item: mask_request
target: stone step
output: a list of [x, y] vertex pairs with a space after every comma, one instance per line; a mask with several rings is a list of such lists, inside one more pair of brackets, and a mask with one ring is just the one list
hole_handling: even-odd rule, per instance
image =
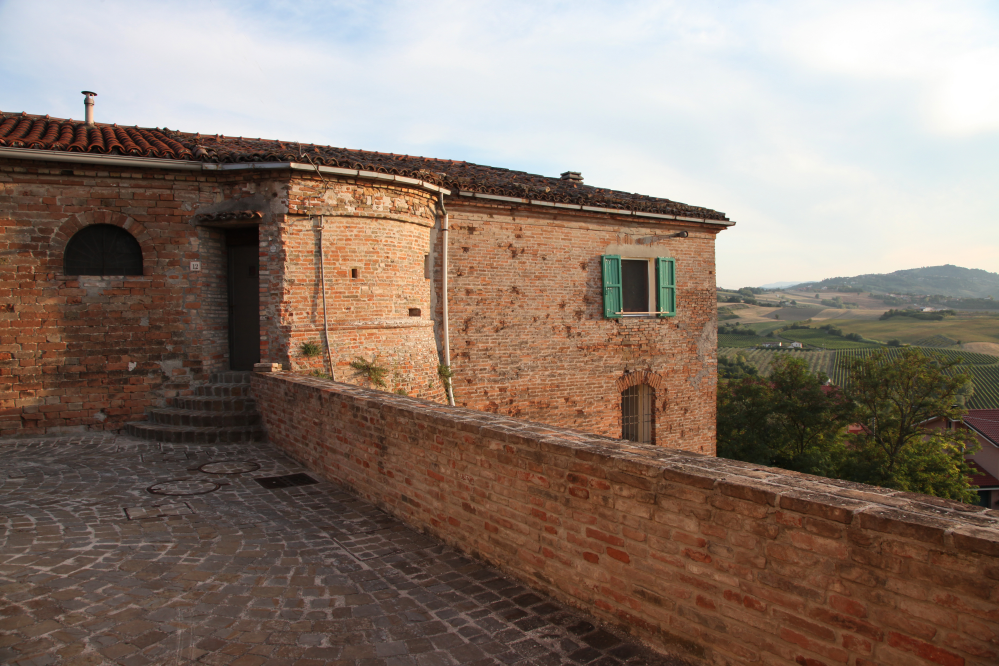
[[242, 397], [183, 396], [170, 399], [169, 403], [170, 407], [175, 409], [194, 410], [213, 412], [256, 412], [256, 403], [254, 399]]
[[212, 444], [217, 443], [239, 443], [264, 440], [264, 432], [259, 425], [240, 427], [204, 428], [185, 426], [164, 425], [147, 421], [126, 423], [126, 431], [128, 435], [148, 440], [172, 443]]
[[230, 372], [216, 373], [212, 374], [210, 380], [210, 384], [249, 384], [253, 372], [228, 371]]
[[202, 428], [222, 428], [252, 426], [260, 423], [260, 415], [254, 411], [210, 411], [194, 409], [153, 409], [148, 412], [148, 422], [165, 425], [180, 426], [190, 426]]
[[217, 384], [206, 384], [195, 387], [195, 395], [200, 396], [223, 397], [250, 397], [251, 389], [249, 383], [219, 383]]

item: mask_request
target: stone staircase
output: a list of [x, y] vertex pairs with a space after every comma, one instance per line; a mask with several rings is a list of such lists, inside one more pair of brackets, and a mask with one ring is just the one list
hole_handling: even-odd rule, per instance
[[225, 372], [211, 375], [211, 383], [195, 387], [195, 395], [172, 398], [168, 400], [169, 407], [150, 409], [147, 414], [148, 421], [126, 423], [124, 431], [130, 436], [159, 442], [212, 444], [219, 443], [237, 443], [264, 440], [264, 434], [254, 400], [250, 395], [250, 372]]

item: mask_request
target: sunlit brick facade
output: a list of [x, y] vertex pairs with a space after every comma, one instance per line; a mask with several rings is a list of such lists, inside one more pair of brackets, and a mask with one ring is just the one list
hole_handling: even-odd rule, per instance
[[[439, 373], [448, 332], [455, 401], [459, 405], [621, 438], [623, 392], [647, 384], [652, 406], [645, 417], [652, 443], [713, 454], [715, 385], [714, 238], [729, 223], [722, 214], [663, 200], [584, 186], [579, 178], [555, 179], [460, 163], [309, 147], [310, 153], [286, 144], [48, 120], [20, 115], [0, 117], [0, 416], [0, 432], [7, 434], [87, 428], [117, 428], [225, 370], [250, 368], [254, 362], [277, 363], [302, 372], [332, 373], [337, 381], [366, 384], [349, 364], [360, 359], [383, 368], [384, 389], [444, 403], [447, 397]], [[123, 228], [140, 244], [142, 275], [66, 275], [65, 252], [70, 238], [92, 224]], [[656, 277], [648, 273], [649, 313], [622, 312], [606, 273], [607, 259], [644, 271], [645, 262], [669, 261], [675, 268], [675, 311], [657, 313]], [[449, 311], [444, 319], [444, 270]], [[252, 306], [249, 319], [237, 313]]]

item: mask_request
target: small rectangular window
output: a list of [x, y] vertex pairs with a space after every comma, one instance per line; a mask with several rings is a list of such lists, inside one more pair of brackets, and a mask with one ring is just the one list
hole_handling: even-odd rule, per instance
[[608, 318], [619, 318], [623, 316], [649, 317], [653, 316], [668, 317], [676, 315], [676, 287], [675, 262], [673, 258], [660, 257], [652, 259], [623, 258], [616, 255], [604, 255], [602, 259], [604, 316]]

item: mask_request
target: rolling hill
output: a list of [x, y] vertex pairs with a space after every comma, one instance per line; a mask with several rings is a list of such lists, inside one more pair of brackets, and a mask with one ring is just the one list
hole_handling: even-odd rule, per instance
[[939, 295], [961, 298], [991, 298], [999, 299], [999, 274], [977, 269], [969, 269], [947, 264], [947, 265], [901, 270], [886, 274], [869, 274], [851, 277], [837, 277], [824, 280], [796, 285], [796, 289], [807, 290], [816, 289], [834, 291], [843, 287], [883, 293], [926, 295]]

